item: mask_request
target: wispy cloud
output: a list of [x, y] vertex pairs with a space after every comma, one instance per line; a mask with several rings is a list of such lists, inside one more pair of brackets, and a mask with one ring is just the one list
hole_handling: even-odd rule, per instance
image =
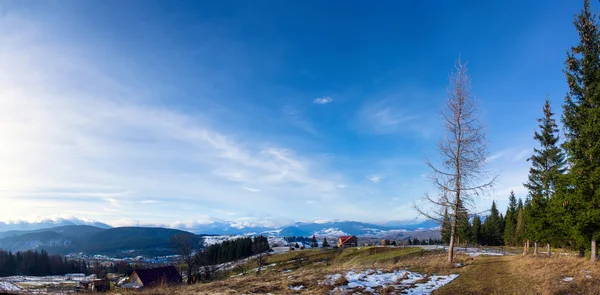
[[366, 178], [374, 183], [379, 183], [383, 178], [382, 176], [376, 175], [369, 175], [371, 176], [366, 176]]
[[305, 116], [303, 111], [301, 108], [293, 106], [285, 106], [282, 111], [285, 119], [292, 125], [311, 134], [316, 135], [317, 132], [310, 120]]
[[428, 136], [433, 132], [433, 128], [431, 124], [434, 120], [406, 107], [398, 105], [391, 100], [386, 99], [367, 103], [360, 108], [357, 115], [357, 126], [360, 131], [378, 134], [409, 133], [416, 133], [422, 136]]
[[333, 100], [331, 97], [325, 96], [323, 97], [315, 98], [313, 101], [313, 103], [323, 105], [328, 104], [334, 101]]
[[242, 187], [242, 189], [243, 189], [250, 192], [260, 192], [260, 190], [258, 189], [246, 187]]
[[[172, 219], [210, 208], [228, 208], [228, 212], [239, 213], [246, 210], [274, 212], [288, 208], [291, 204], [306, 205], [302, 196], [317, 195], [323, 198], [338, 198], [337, 191], [344, 182], [342, 174], [324, 164], [318, 156], [292, 149], [276, 142], [263, 142], [252, 134], [239, 134], [230, 126], [216, 126], [206, 121], [201, 114], [172, 109], [146, 97], [152, 90], [138, 88], [119, 72], [100, 71], [96, 61], [82, 57], [76, 46], [54, 47], [36, 43], [39, 37], [49, 35], [35, 29], [29, 32], [12, 36], [2, 35], [3, 45], [0, 51], [3, 62], [0, 72], [0, 163], [0, 177], [6, 181], [0, 182], [0, 195], [5, 205], [0, 208], [0, 217], [17, 218], [22, 216], [51, 214], [60, 207], [60, 214], [81, 214], [106, 221], [115, 220], [125, 215], [137, 220]], [[239, 197], [241, 187], [247, 191], [258, 192], [259, 188], [247, 187], [246, 182], [270, 188], [267, 193], [254, 194], [252, 198]], [[161, 210], [138, 210], [134, 204], [161, 204]], [[97, 204], [100, 209], [89, 212], [90, 202]], [[42, 201], [32, 203], [26, 198], [37, 197]], [[26, 25], [14, 25], [13, 28], [31, 28]], [[290, 109], [290, 115], [299, 114]]]
[[513, 159], [515, 161], [522, 161], [529, 157], [533, 152], [533, 149], [531, 148], [526, 148], [528, 149], [524, 149], [517, 153], [515, 155]]

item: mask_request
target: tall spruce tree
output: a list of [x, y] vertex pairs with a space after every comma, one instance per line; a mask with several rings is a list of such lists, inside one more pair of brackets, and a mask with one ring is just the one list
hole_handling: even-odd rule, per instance
[[516, 237], [517, 215], [517, 203], [514, 191], [511, 191], [509, 198], [509, 205], [507, 209], [505, 221], [504, 235], [503, 237], [505, 245], [516, 245]]
[[441, 238], [444, 244], [449, 244], [450, 240], [451, 230], [451, 224], [450, 219], [447, 208], [445, 208], [444, 214], [441, 227]]
[[519, 244], [523, 243], [526, 234], [525, 229], [525, 224], [523, 203], [521, 199], [519, 199], [517, 207], [516, 225], [515, 230], [515, 244]]
[[483, 229], [485, 237], [484, 238], [486, 245], [493, 246], [501, 245], [502, 241], [502, 234], [503, 230], [501, 217], [494, 201], [490, 210], [490, 214], [486, 218], [483, 224]]
[[475, 244], [482, 244], [482, 226], [480, 217], [476, 214], [473, 218], [472, 225], [472, 238]]
[[557, 185], [559, 177], [566, 171], [566, 164], [564, 155], [562, 151], [558, 146], [559, 137], [558, 134], [559, 130], [553, 117], [549, 100], [547, 98], [543, 108], [544, 117], [538, 119], [540, 132], [535, 131], [534, 138], [539, 143], [540, 147], [534, 149], [534, 153], [528, 160], [531, 164], [528, 181], [523, 185], [528, 189], [531, 200], [531, 206], [528, 213], [529, 221], [529, 237], [536, 242], [545, 242], [549, 243], [555, 235], [553, 233], [556, 226], [552, 224], [551, 211], [549, 207]]
[[567, 56], [565, 73], [569, 89], [563, 108], [563, 120], [566, 137], [564, 147], [567, 152], [570, 168], [568, 177], [570, 192], [565, 203], [574, 220], [575, 238], [584, 239], [590, 242], [592, 251], [591, 260], [596, 261], [596, 242], [597, 234], [600, 230], [600, 37], [597, 16], [591, 12], [589, 0], [585, 0], [583, 9], [575, 18], [574, 24], [580, 36], [579, 44], [573, 46]]

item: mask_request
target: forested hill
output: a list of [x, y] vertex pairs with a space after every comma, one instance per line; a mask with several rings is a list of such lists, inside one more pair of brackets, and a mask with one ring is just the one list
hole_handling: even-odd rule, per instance
[[2, 233], [0, 240], [0, 249], [11, 251], [39, 250], [43, 249], [52, 254], [66, 254], [76, 252], [81, 252], [89, 254], [101, 254], [119, 257], [143, 255], [149, 256], [173, 254], [170, 245], [170, 237], [177, 234], [189, 235], [200, 238], [201, 237], [188, 232], [173, 229], [138, 227], [127, 227], [104, 229], [92, 226], [80, 225], [67, 226], [33, 231], [14, 231]]

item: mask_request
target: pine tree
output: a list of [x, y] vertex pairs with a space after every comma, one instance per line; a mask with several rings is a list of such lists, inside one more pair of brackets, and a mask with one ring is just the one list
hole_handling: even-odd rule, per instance
[[598, 27], [597, 16], [591, 12], [589, 0], [584, 0], [584, 10], [575, 19], [574, 24], [579, 34], [580, 40], [578, 44], [572, 48], [567, 57], [565, 73], [569, 88], [563, 108], [563, 121], [566, 132], [566, 139], [564, 145], [571, 166], [568, 175], [569, 186], [571, 190], [565, 204], [574, 224], [574, 237], [580, 240], [584, 239], [591, 242], [592, 253], [591, 260], [596, 261], [596, 236], [600, 228], [600, 82], [600, 33]]
[[311, 240], [311, 248], [318, 248], [318, 245], [317, 240], [315, 236], [314, 234]]
[[328, 238], [324, 237], [322, 245], [323, 248], [329, 247], [329, 245], [327, 241], [327, 239]]
[[517, 219], [517, 203], [514, 191], [511, 191], [509, 198], [509, 205], [507, 209], [505, 222], [504, 235], [503, 237], [505, 245], [516, 245], [516, 240], [515, 236]]
[[445, 208], [441, 229], [441, 237], [444, 244], [449, 244], [450, 240], [451, 230], [451, 224], [450, 219], [448, 214], [448, 210], [449, 209]]
[[473, 241], [477, 244], [482, 244], [482, 228], [481, 220], [479, 216], [475, 215], [473, 218], [472, 225], [472, 232], [473, 238], [472, 236]]
[[462, 208], [459, 212], [457, 223], [457, 230], [456, 234], [459, 239], [459, 241], [463, 243], [467, 243], [471, 241], [472, 237], [471, 228], [471, 226], [469, 222], [468, 214], [466, 209]]
[[492, 206], [489, 214], [483, 224], [484, 231], [485, 235], [485, 244], [490, 246], [494, 246], [501, 245], [502, 241], [502, 230], [503, 232], [502, 224], [502, 220], [498, 210], [497, 209], [495, 202], [492, 202]]
[[528, 216], [529, 237], [536, 242], [550, 242], [552, 238], [555, 227], [551, 222], [550, 210], [549, 206], [557, 185], [559, 177], [565, 172], [565, 158], [563, 152], [557, 145], [559, 138], [558, 133], [559, 131], [552, 113], [549, 100], [547, 98], [543, 109], [544, 117], [538, 119], [540, 132], [536, 131], [534, 134], [534, 139], [539, 142], [540, 148], [534, 148], [534, 154], [528, 159], [531, 163], [528, 182], [523, 185], [528, 189], [531, 200], [531, 204]]
[[519, 199], [519, 202], [517, 208], [516, 226], [515, 231], [515, 242], [516, 244], [520, 244], [524, 241], [526, 233], [525, 230], [525, 224], [523, 208], [523, 204], [521, 199]]

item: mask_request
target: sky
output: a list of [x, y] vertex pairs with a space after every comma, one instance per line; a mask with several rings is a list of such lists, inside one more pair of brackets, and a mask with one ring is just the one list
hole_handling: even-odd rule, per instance
[[490, 156], [487, 169], [499, 177], [493, 190], [476, 200], [477, 209], [488, 209], [493, 200], [505, 211], [510, 190], [525, 199], [529, 156], [535, 146], [533, 136], [546, 96], [559, 115], [567, 88], [562, 71], [567, 50], [579, 40], [572, 21], [584, 1], [381, 1], [376, 3], [350, 1], [5, 1], [0, 7], [0, 220], [25, 220], [50, 216], [72, 216], [103, 221], [112, 225], [149, 224], [193, 224], [224, 220], [275, 226], [300, 221], [341, 219], [375, 222], [421, 218], [412, 207], [427, 193], [434, 193], [425, 159], [439, 160], [435, 144], [445, 133], [438, 113], [446, 98], [447, 79], [457, 57], [468, 63], [474, 95], [487, 128]]

